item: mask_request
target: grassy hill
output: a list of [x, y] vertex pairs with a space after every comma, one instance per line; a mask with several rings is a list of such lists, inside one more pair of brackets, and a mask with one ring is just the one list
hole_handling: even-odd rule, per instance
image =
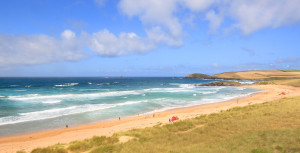
[[[273, 80], [292, 79], [300, 79], [300, 71], [298, 70], [284, 70], [286, 71], [280, 70], [262, 70], [258, 71], [247, 71], [229, 72], [221, 73], [213, 75], [209, 75], [208, 77], [219, 79], [231, 79], [250, 80]], [[202, 78], [203, 74], [199, 75], [196, 74], [198, 73], [188, 74], [187, 78]]]
[[[226, 152], [237, 153], [246, 152], [255, 153], [300, 152], [300, 102], [300, 97], [286, 98], [262, 104], [251, 105], [246, 107], [238, 107], [217, 114], [205, 115], [192, 119], [180, 121], [172, 124], [158, 125], [154, 127], [142, 129], [136, 129], [129, 131], [114, 134], [112, 137], [95, 137], [91, 139], [87, 139], [82, 141], [76, 141], [69, 144], [60, 144], [46, 148], [39, 148], [32, 151], [32, 153], [40, 153], [49, 152], [53, 153], [82, 152], [89, 152], [93, 153], [100, 152], [115, 152], [132, 153], [136, 152], [141, 153], [151, 153], [155, 152], [170, 153], [188, 152], [193, 153], [205, 152], [214, 153]], [[131, 140], [125, 143], [119, 143], [119, 138], [125, 136], [132, 138]]]

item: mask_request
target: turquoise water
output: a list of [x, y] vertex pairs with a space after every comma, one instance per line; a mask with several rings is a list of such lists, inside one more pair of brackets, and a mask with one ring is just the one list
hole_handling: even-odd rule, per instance
[[[207, 83], [219, 80], [210, 80], [157, 77], [147, 78], [131, 78], [0, 78], [0, 136], [14, 135], [37, 131], [60, 128], [64, 128], [67, 123], [70, 127], [82, 124], [91, 123], [125, 117], [162, 111], [175, 108], [212, 103], [223, 101], [257, 92], [261, 90], [241, 87], [197, 87], [193, 84]], [[252, 83], [251, 81], [238, 81], [245, 84]]]

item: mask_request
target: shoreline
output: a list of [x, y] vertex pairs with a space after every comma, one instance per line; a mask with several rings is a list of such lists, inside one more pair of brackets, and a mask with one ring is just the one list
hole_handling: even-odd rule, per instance
[[[154, 110], [149, 112], [144, 112], [144, 113], [122, 116], [121, 119], [136, 117], [141, 116], [145, 116], [147, 118], [146, 116], [149, 116], [148, 118], [153, 115], [153, 114], [157, 114], [166, 112], [171, 111], [185, 109], [207, 105], [209, 105], [217, 103], [222, 103], [236, 100], [237, 99], [243, 99], [253, 95], [259, 94], [265, 91], [263, 89], [262, 91], [258, 91], [250, 94], [237, 97], [235, 97], [225, 100], [223, 100], [215, 102], [201, 104], [189, 105], [185, 106], [181, 106], [170, 108]], [[63, 127], [61, 127], [50, 129], [41, 130], [30, 132], [21, 133], [9, 135], [0, 136], [0, 145], [1, 143], [1, 138], [12, 137], [16, 137], [20, 136], [33, 134], [38, 133], [42, 133], [44, 132], [58, 130], [65, 129], [64, 125]], [[109, 119], [108, 119], [86, 123], [76, 125], [72, 126], [68, 125], [68, 128], [72, 128], [81, 126], [86, 125], [90, 125], [104, 122], [115, 121], [119, 119], [117, 118], [111, 118]], [[251, 88], [246, 85], [245, 85], [241, 87]]]
[[[215, 103], [206, 104], [191, 106], [176, 108], [153, 113], [145, 114], [123, 118], [120, 120], [112, 120], [95, 123], [81, 125], [73, 127], [43, 131], [14, 136], [0, 137], [0, 150], [6, 153], [15, 152], [21, 150], [28, 152], [39, 147], [45, 147], [59, 143], [68, 143], [75, 140], [82, 140], [86, 138], [90, 138], [95, 135], [102, 136], [110, 136], [117, 132], [130, 130], [132, 129], [150, 127], [159, 124], [168, 124], [169, 120], [168, 119], [172, 116], [178, 116], [180, 120], [197, 117], [198, 116], [208, 114], [215, 113], [235, 107], [240, 107], [253, 104], [261, 103], [287, 97], [300, 96], [300, 88], [282, 85], [247, 85], [246, 87], [261, 89], [264, 91], [241, 97]], [[281, 91], [287, 93], [286, 95], [280, 95]]]
[[[242, 99], [248, 97], [248, 96], [258, 94], [264, 92], [262, 89], [262, 91], [258, 91], [248, 94], [236, 97], [232, 97], [229, 99], [218, 99], [221, 101], [216, 101], [208, 103], [203, 103], [202, 105], [200, 100], [196, 102], [200, 102], [200, 104], [195, 104], [183, 106], [170, 107], [168, 108], [156, 109], [152, 111], [129, 115], [124, 116], [120, 116], [122, 119], [140, 116], [149, 116], [149, 118], [152, 114], [165, 112], [175, 110], [186, 109], [194, 107], [196, 107], [204, 105], [208, 105], [216, 103], [221, 103], [235, 100], [236, 99]], [[117, 120], [118, 120], [118, 117], [113, 117], [115, 118], [110, 118], [102, 120], [94, 121], [91, 122], [72, 125], [71, 126], [67, 124], [59, 127], [50, 128], [48, 129], [44, 129], [28, 132], [21, 132], [8, 135], [5, 135], [1, 136], [0, 134], [0, 141], [1, 139], [1, 138], [12, 137], [26, 135], [37, 133], [42, 133], [42, 132], [58, 130], [65, 129], [65, 126], [68, 125], [68, 128], [72, 128], [85, 125], [98, 124], [96, 123], [107, 122]], [[246, 86], [248, 85], [245, 85], [241, 87], [251, 88]], [[1, 145], [1, 140], [0, 143]]]

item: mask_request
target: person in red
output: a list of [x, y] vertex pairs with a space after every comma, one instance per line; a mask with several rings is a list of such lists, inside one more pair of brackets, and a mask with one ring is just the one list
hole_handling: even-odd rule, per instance
[[172, 121], [178, 120], [177, 119], [174, 115], [172, 118]]

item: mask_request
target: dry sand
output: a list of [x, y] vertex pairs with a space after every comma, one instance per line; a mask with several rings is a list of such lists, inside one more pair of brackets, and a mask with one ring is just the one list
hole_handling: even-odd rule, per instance
[[[250, 85], [249, 87], [261, 89], [265, 90], [264, 92], [257, 94], [252, 95], [247, 97], [235, 99], [229, 101], [211, 104], [197, 106], [179, 109], [170, 110], [163, 112], [147, 115], [130, 117], [126, 118], [121, 118], [121, 120], [115, 120], [97, 123], [93, 124], [83, 125], [75, 127], [71, 127], [62, 129], [39, 132], [22, 135], [17, 136], [5, 137], [0, 138], [0, 153], [10, 153], [15, 152], [21, 150], [28, 152], [36, 148], [41, 147], [45, 147], [59, 143], [68, 143], [75, 140], [81, 140], [86, 138], [90, 138], [96, 135], [99, 136], [111, 136], [113, 133], [137, 128], [141, 128], [150, 127], [160, 123], [168, 124], [169, 120], [167, 120], [173, 116], [178, 116], [180, 120], [189, 118], [193, 118], [200, 115], [214, 113], [234, 107], [239, 106], [243, 106], [270, 101], [281, 98], [286, 97], [300, 96], [300, 88], [288, 86], [280, 85]], [[281, 95], [282, 91], [286, 93], [285, 95]]]

